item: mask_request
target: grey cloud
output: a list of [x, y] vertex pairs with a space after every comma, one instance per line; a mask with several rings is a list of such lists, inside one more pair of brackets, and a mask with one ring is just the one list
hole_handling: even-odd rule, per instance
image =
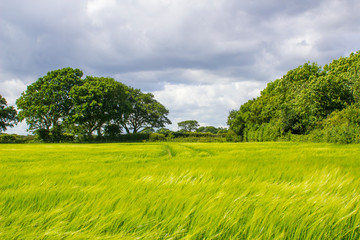
[[[121, 72], [134, 72], [144, 70], [159, 70], [169, 68], [197, 68], [210, 69], [251, 64], [256, 56], [261, 55], [261, 48], [270, 46], [276, 51], [276, 46], [282, 42], [278, 35], [290, 37], [297, 30], [299, 26], [283, 28], [272, 16], [281, 16], [280, 21], [287, 21], [284, 15], [290, 18], [317, 8], [321, 1], [303, 1], [299, 3], [288, 1], [264, 1], [260, 3], [252, 1], [232, 1], [226, 2], [212, 8], [211, 4], [195, 5], [193, 9], [188, 9], [189, 13], [180, 15], [179, 23], [170, 16], [165, 17], [154, 16], [152, 21], [149, 16], [153, 11], [149, 11], [147, 15], [131, 5], [123, 5], [115, 4], [114, 9], [106, 9], [92, 16], [87, 15], [86, 1], [77, 4], [66, 2], [62, 4], [43, 1], [37, 5], [27, 5], [18, 1], [11, 1], [10, 8], [17, 10], [19, 18], [9, 14], [3, 16], [20, 30], [19, 36], [4, 43], [9, 47], [4, 56], [8, 61], [6, 67], [15, 71], [47, 70], [52, 67], [78, 64], [90, 68], [95, 72], [114, 74]], [[245, 49], [239, 49], [235, 46], [250, 45]], [[122, 16], [128, 9], [131, 14], [126, 14]], [[271, 47], [266, 52], [273, 52]], [[173, 22], [168, 25], [166, 21]], [[145, 20], [149, 20], [151, 26]], [[100, 23], [96, 24], [97, 18]]]
[[6, 5], [3, 3], [0, 23], [3, 30], [0, 38], [1, 44], [5, 47], [0, 54], [0, 60], [4, 69], [20, 76], [33, 75], [42, 75], [52, 69], [72, 64], [74, 58], [73, 53], [75, 48], [74, 44], [74, 39], [78, 38], [77, 34], [81, 28], [76, 26], [78, 26], [74, 4], [78, 4], [64, 1], [56, 1], [52, 2], [46, 1], [37, 1], [27, 2], [14, 0], [7, 2]]
[[[12, 99], [16, 90], [7, 88], [6, 83], [15, 79], [28, 84], [52, 70], [66, 67], [81, 68], [85, 75], [114, 77], [118, 80], [145, 91], [164, 91], [166, 84], [194, 86], [206, 86], [250, 81], [266, 83], [280, 77], [289, 70], [308, 61], [313, 61], [323, 65], [334, 59], [358, 50], [358, 43], [360, 39], [360, 16], [357, 12], [360, 6], [360, 2], [353, 0], [288, 1], [284, 0], [255, 1], [235, 0], [162, 1], [150, 0], [121, 1], [111, 0], [48, 1], [44, 0], [28, 1], [12, 0], [14, 1], [0, 1], [0, 79], [1, 91], [6, 91]], [[187, 111], [184, 106], [181, 111]]]

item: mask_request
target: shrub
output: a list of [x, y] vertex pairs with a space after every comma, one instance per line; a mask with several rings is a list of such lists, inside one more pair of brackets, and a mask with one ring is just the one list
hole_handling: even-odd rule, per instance
[[0, 137], [0, 143], [24, 143], [26, 142], [28, 137], [18, 135], [14, 134], [1, 134]]
[[164, 134], [156, 133], [151, 133], [149, 136], [149, 141], [154, 142], [161, 141], [165, 141], [166, 139]]
[[36, 140], [43, 142], [49, 142], [50, 139], [49, 132], [47, 129], [39, 129], [34, 132], [36, 136], [35, 139]]
[[238, 142], [242, 140], [242, 137], [237, 135], [233, 130], [229, 130], [226, 135], [225, 139], [227, 140], [225, 141], [232, 142]]
[[113, 139], [110, 140], [113, 142], [141, 142], [149, 140], [149, 135], [151, 134], [145, 133], [135, 133], [133, 134], [126, 134], [120, 135]]
[[119, 125], [115, 124], [112, 124], [105, 126], [104, 133], [104, 135], [106, 138], [115, 139], [115, 138], [120, 136], [122, 131], [122, 129]]

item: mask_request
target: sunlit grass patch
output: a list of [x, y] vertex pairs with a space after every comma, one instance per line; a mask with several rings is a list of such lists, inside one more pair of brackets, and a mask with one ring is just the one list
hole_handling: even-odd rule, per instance
[[296, 143], [142, 143], [138, 144], [74, 144], [0, 145], [0, 234], [0, 239], [187, 239], [359, 239], [360, 226], [360, 177], [360, 148], [356, 145], [340, 145]]

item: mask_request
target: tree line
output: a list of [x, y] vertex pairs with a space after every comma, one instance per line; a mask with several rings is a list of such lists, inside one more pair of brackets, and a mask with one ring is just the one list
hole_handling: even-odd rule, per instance
[[[172, 123], [167, 116], [169, 112], [163, 105], [154, 99], [154, 95], [150, 93], [145, 93], [119, 82], [112, 78], [87, 76], [83, 78], [83, 73], [80, 69], [66, 68], [48, 72], [45, 76], [41, 77], [35, 82], [27, 87], [26, 91], [22, 93], [16, 102], [19, 111], [16, 118], [16, 110], [12, 107], [7, 107], [5, 99], [2, 98], [1, 122], [3, 123], [0, 127], [4, 130], [9, 126], [13, 126], [16, 122], [25, 120], [28, 126], [28, 130], [34, 132], [44, 141], [56, 142], [61, 141], [72, 136], [81, 136], [85, 138], [93, 138], [93, 132], [97, 132], [97, 137], [102, 137], [103, 135], [114, 136], [121, 134], [123, 129], [128, 133], [138, 133], [142, 128], [153, 127], [160, 128]], [[5, 110], [8, 112], [6, 116], [2, 116]]]
[[309, 140], [314, 141], [341, 142], [341, 143], [360, 142], [360, 51], [351, 53], [349, 57], [342, 57], [327, 64], [323, 68], [315, 63], [306, 63], [288, 72], [281, 78], [271, 82], [267, 86], [261, 93], [259, 97], [252, 99], [240, 106], [239, 110], [230, 111], [227, 122], [230, 130], [239, 141]]
[[240, 106], [239, 110], [233, 110], [229, 113], [227, 122], [229, 130], [211, 126], [201, 127], [196, 120], [183, 121], [178, 123], [179, 131], [174, 132], [163, 127], [171, 122], [167, 117], [169, 112], [162, 104], [156, 101], [151, 93], [145, 93], [116, 81], [112, 78], [96, 77], [88, 76], [82, 79], [83, 73], [80, 69], [66, 68], [52, 71], [29, 86], [16, 102], [19, 113], [11, 106], [7, 106], [6, 100], [0, 96], [0, 132], [15, 125], [19, 121], [25, 120], [29, 127], [41, 139], [45, 141], [66, 141], [75, 136], [87, 139], [93, 138], [93, 132], [99, 138], [104, 136], [114, 139], [126, 133], [136, 133], [140, 132], [148, 134], [155, 133], [154, 138], [161, 140], [174, 137], [196, 137], [208, 135], [212, 137], [218, 134], [226, 134], [226, 141], [275, 141], [280, 140], [303, 141], [320, 141], [346, 143], [360, 143], [360, 50], [347, 57], [342, 57], [322, 67], [315, 63], [308, 62], [288, 72], [281, 78], [269, 83], [257, 98], [252, 99]]
[[[224, 134], [227, 130], [223, 128], [218, 128], [211, 126], [200, 126], [196, 120], [183, 121], [178, 123], [179, 131], [171, 131], [164, 126], [171, 123], [167, 116], [169, 112], [163, 105], [154, 99], [154, 95], [150, 93], [145, 93], [119, 82], [112, 78], [87, 76], [83, 79], [83, 73], [80, 69], [65, 68], [48, 72], [45, 76], [41, 77], [27, 88], [16, 101], [19, 112], [12, 106], [8, 106], [4, 97], [0, 96], [0, 133], [22, 121], [26, 121], [29, 131], [34, 133], [38, 140], [46, 142], [54, 142], [75, 141], [87, 141], [91, 140], [100, 141], [138, 141], [151, 139], [156, 140], [197, 137], [213, 137], [217, 134]], [[20, 142], [29, 141], [19, 136], [11, 136], [2, 134], [0, 142]], [[92, 136], [95, 131], [97, 136]]]

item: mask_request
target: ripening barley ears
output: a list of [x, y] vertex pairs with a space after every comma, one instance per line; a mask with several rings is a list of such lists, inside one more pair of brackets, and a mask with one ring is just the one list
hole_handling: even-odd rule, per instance
[[138, 143], [134, 144], [48, 144], [0, 145], [0, 239], [278, 239], [360, 239], [360, 148], [356, 145], [340, 145], [300, 143]]

